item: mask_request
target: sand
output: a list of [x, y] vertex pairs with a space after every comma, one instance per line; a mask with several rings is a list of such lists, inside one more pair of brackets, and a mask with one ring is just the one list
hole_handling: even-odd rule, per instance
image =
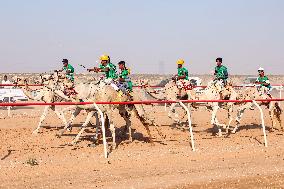
[[[210, 121], [210, 113], [203, 109], [192, 112], [194, 136], [197, 151], [193, 152], [189, 142], [189, 134], [186, 121], [181, 125], [176, 125], [169, 118], [161, 105], [155, 109], [160, 113], [155, 116], [165, 137], [160, 137], [153, 127], [150, 128], [154, 138], [154, 147], [149, 143], [146, 131], [136, 118], [132, 119], [135, 132], [133, 143], [128, 141], [128, 135], [123, 132], [124, 122], [119, 116], [115, 121], [118, 147], [110, 153], [109, 162], [104, 158], [102, 140], [95, 147], [91, 138], [94, 134], [94, 129], [88, 128], [79, 142], [76, 146], [71, 146], [70, 143], [77, 132], [79, 127], [84, 121], [85, 115], [81, 114], [75, 122], [75, 127], [71, 132], [67, 132], [61, 139], [54, 136], [63, 125], [57, 118], [54, 113], [50, 113], [38, 135], [32, 135], [32, 131], [37, 125], [42, 107], [17, 108], [13, 113], [13, 118], [3, 118], [7, 110], [0, 110], [2, 117], [0, 121], [0, 188], [141, 188], [263, 188], [284, 188], [284, 132], [280, 131], [270, 132], [271, 123], [265, 110], [265, 122], [267, 126], [268, 142], [268, 148], [264, 147], [259, 115], [258, 110], [249, 110], [244, 116], [240, 129], [237, 134], [220, 137], [213, 136]], [[218, 113], [218, 117], [221, 122], [226, 122], [225, 110]], [[112, 139], [108, 138], [109, 144]], [[282, 125], [284, 119], [282, 114]]]

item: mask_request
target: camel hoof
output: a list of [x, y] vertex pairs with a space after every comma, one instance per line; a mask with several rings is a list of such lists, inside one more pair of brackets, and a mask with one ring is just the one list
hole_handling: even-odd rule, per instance
[[115, 150], [117, 146], [115, 145], [117, 144], [113, 145], [112, 146], [112, 150]]
[[217, 137], [222, 137], [222, 132], [219, 131], [217, 135]]
[[73, 146], [77, 144], [78, 142], [75, 140], [73, 140], [70, 144]]
[[34, 135], [36, 135], [40, 132], [38, 130], [34, 130], [32, 133]]
[[62, 134], [63, 133], [58, 133], [55, 135], [57, 138], [61, 138]]

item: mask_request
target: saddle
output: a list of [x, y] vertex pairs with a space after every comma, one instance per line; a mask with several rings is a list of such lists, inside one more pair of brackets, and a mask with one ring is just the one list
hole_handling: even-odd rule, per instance
[[180, 81], [182, 89], [183, 89], [187, 91], [188, 90], [192, 90], [193, 89], [193, 85], [191, 83], [183, 81]]
[[64, 95], [71, 97], [70, 96], [78, 95], [77, 94], [79, 93], [77, 92], [76, 92], [74, 88], [65, 88], [64, 93], [63, 91]]

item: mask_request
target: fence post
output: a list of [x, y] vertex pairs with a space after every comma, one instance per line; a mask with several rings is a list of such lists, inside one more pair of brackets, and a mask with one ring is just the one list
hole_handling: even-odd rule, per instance
[[[9, 92], [7, 96], [8, 96], [8, 103], [12, 102], [10, 100], [10, 99], [12, 95], [11, 94], [11, 89], [9, 89]], [[11, 117], [11, 106], [9, 106], [7, 107], [8, 111], [8, 117]]]
[[[280, 92], [279, 98], [282, 99], [282, 91], [284, 87], [284, 86], [282, 86], [281, 85], [280, 90], [279, 94]], [[281, 108], [281, 101], [279, 101], [279, 105]]]
[[182, 101], [179, 101], [179, 104], [186, 110], [188, 117], [188, 121], [190, 134], [192, 149], [194, 152], [195, 150], [194, 140], [192, 128], [191, 115], [190, 110], [186, 107]]
[[107, 158], [108, 158], [107, 144], [106, 140], [105, 131], [105, 121], [103, 113], [100, 109], [96, 103], [93, 104], [98, 111], [100, 115], [102, 123], [102, 131], [103, 137], [104, 153], [104, 157]]
[[263, 111], [259, 105], [258, 105], [256, 101], [253, 100], [253, 102], [258, 109], [259, 109], [261, 118], [261, 123], [264, 137], [265, 148], [266, 147], [268, 146], [267, 143], [266, 133], [264, 121]]

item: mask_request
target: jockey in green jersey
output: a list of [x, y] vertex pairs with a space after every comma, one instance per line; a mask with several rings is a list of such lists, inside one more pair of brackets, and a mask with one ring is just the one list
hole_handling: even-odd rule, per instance
[[119, 89], [125, 93], [126, 92], [132, 92], [133, 83], [132, 82], [129, 76], [130, 72], [130, 70], [126, 68], [125, 63], [125, 61], [121, 61], [118, 63], [120, 71], [118, 78], [118, 85]]
[[68, 59], [64, 59], [62, 60], [63, 64], [63, 68], [60, 70], [53, 70], [56, 72], [62, 72], [64, 71], [66, 75], [66, 78], [70, 80], [72, 82], [74, 82], [74, 69], [72, 65], [70, 64], [69, 63]]
[[228, 72], [227, 68], [223, 65], [222, 64], [222, 58], [217, 58], [216, 61], [217, 67], [216, 65], [214, 74], [215, 76], [214, 80], [221, 80], [224, 84], [224, 86], [226, 86], [228, 77]]
[[258, 84], [260, 84], [261, 87], [265, 87], [265, 91], [267, 94], [267, 95], [271, 97], [270, 90], [271, 92], [272, 87], [269, 80], [267, 76], [265, 76], [264, 70], [261, 66], [258, 70], [259, 76], [256, 81], [255, 83]]

